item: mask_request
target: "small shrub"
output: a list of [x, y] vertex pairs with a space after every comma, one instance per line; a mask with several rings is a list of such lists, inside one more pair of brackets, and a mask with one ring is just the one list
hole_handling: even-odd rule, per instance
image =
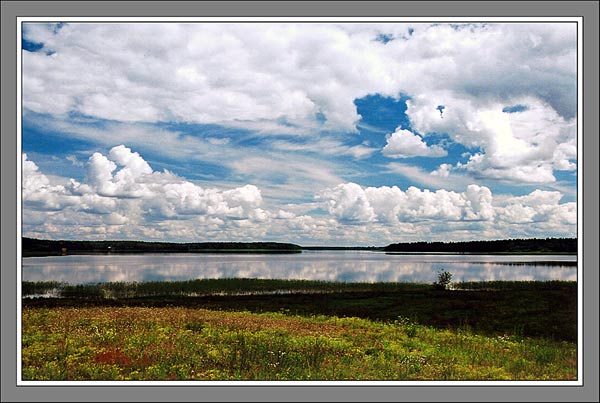
[[437, 281], [433, 283], [434, 288], [440, 290], [445, 290], [449, 288], [452, 280], [453, 274], [447, 271], [443, 270], [438, 273], [438, 279]]

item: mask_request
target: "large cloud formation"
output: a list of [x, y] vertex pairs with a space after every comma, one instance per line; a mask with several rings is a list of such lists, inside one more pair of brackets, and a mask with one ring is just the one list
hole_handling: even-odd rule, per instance
[[[554, 170], [573, 170], [576, 158], [576, 24], [506, 24], [301, 24], [287, 23], [201, 24], [70, 24], [63, 25], [25, 24], [24, 36], [30, 41], [43, 44], [42, 50], [23, 53], [23, 107], [28, 110], [56, 115], [74, 113], [119, 122], [186, 122], [236, 127], [274, 134], [311, 135], [328, 131], [353, 132], [359, 119], [354, 101], [373, 93], [396, 98], [405, 93], [410, 99], [407, 114], [417, 135], [399, 131], [390, 135], [383, 154], [393, 158], [420, 156], [443, 156], [445, 151], [437, 146], [427, 147], [421, 138], [432, 132], [448, 133], [453, 141], [477, 150], [468, 163], [455, 166], [478, 177], [537, 183], [555, 182]], [[526, 106], [516, 114], [502, 111], [516, 105]], [[369, 150], [355, 150], [354, 155], [364, 155]], [[442, 117], [437, 106], [444, 105]]]
[[[251, 23], [55, 24], [25, 23], [23, 37], [39, 49], [22, 52], [23, 120], [50, 132], [93, 145], [83, 174], [77, 180], [47, 175], [23, 154], [24, 234], [47, 237], [200, 240], [240, 240], [273, 239], [302, 243], [383, 244], [400, 240], [497, 238], [531, 236], [573, 236], [576, 232], [577, 204], [563, 201], [563, 194], [575, 195], [575, 188], [560, 181], [577, 170], [577, 35], [575, 23], [453, 24]], [[407, 102], [405, 116], [391, 116], [386, 130], [374, 126], [366, 139], [355, 101], [375, 94]], [[184, 161], [217, 166], [231, 175], [200, 184], [168, 171], [156, 172], [141, 155], [121, 143], [149, 156], [168, 156], [170, 162]], [[189, 124], [200, 124], [207, 133], [185, 131]], [[398, 174], [414, 186], [394, 186]], [[82, 161], [66, 155], [75, 170]]]
[[[549, 105], [567, 120], [575, 115], [576, 83], [571, 79], [576, 72], [576, 24], [492, 24], [474, 25], [384, 24], [380, 25], [256, 23], [236, 24], [67, 24], [59, 28], [53, 25], [25, 24], [25, 35], [29, 40], [44, 44], [44, 51], [24, 53], [24, 106], [39, 112], [61, 113], [78, 111], [88, 115], [124, 121], [145, 121], [176, 120], [216, 123], [284, 119], [294, 124], [311, 126], [318, 112], [324, 114], [331, 127], [352, 129], [358, 118], [353, 101], [370, 93], [396, 96], [402, 91], [410, 95], [430, 94], [440, 88], [488, 102], [509, 101], [531, 94]], [[396, 39], [385, 43], [375, 40], [382, 32]]]
[[[517, 182], [534, 183], [546, 183], [555, 181], [554, 170], [572, 171], [576, 169], [577, 147], [577, 136], [575, 119], [566, 119], [558, 114], [551, 106], [536, 99], [530, 98], [514, 100], [514, 105], [506, 106], [502, 103], [491, 103], [484, 106], [477, 104], [472, 100], [454, 98], [449, 94], [439, 94], [435, 96], [430, 97], [423, 95], [408, 102], [408, 113], [415, 129], [423, 133], [436, 132], [446, 133], [456, 142], [481, 149], [478, 153], [472, 155], [466, 164], [457, 164], [457, 168], [465, 170], [477, 177], [513, 180]], [[450, 105], [444, 109], [443, 120], [435, 109], [435, 99], [441, 99]]]
[[[85, 184], [71, 179], [65, 184], [50, 184], [50, 179], [40, 171], [36, 164], [23, 155], [23, 199], [26, 213], [36, 217], [35, 212], [45, 212], [48, 218], [43, 231], [54, 232], [56, 222], [68, 225], [61, 230], [68, 234], [82, 230], [71, 226], [74, 222], [93, 231], [91, 227], [95, 225], [102, 229], [100, 235], [110, 230], [122, 230], [121, 236], [135, 236], [137, 231], [146, 227], [147, 233], [156, 233], [163, 226], [166, 231], [171, 231], [163, 225], [170, 220], [197, 221], [205, 225], [210, 223], [215, 229], [226, 222], [235, 227], [237, 221], [259, 222], [265, 219], [265, 212], [260, 207], [262, 203], [261, 191], [255, 186], [249, 185], [227, 190], [201, 187], [167, 171], [155, 172], [138, 153], [122, 145], [112, 148], [107, 156], [97, 152], [89, 158]], [[177, 231], [174, 227], [169, 236], [176, 236]], [[114, 229], [114, 225], [126, 226]], [[63, 222], [68, 216], [69, 222]], [[193, 236], [199, 236], [200, 231]], [[193, 228], [188, 228], [187, 233]]]
[[[546, 234], [573, 236], [576, 230], [577, 203], [561, 203], [561, 192], [536, 190], [525, 196], [505, 196], [495, 199], [487, 187], [471, 184], [462, 192], [421, 189], [412, 186], [404, 191], [395, 186], [363, 187], [354, 183], [343, 183], [315, 194], [316, 201], [308, 207], [289, 205], [265, 205], [259, 188], [251, 184], [226, 190], [199, 186], [167, 171], [156, 172], [139, 154], [122, 145], [111, 148], [107, 155], [96, 152], [88, 159], [85, 183], [74, 180], [47, 176], [24, 153], [22, 192], [24, 205], [23, 216], [24, 234], [30, 236], [48, 236], [73, 238], [102, 239], [106, 236], [129, 239], [171, 239], [183, 241], [204, 240], [250, 240], [262, 237], [270, 237], [307, 244], [316, 239], [326, 244], [357, 242], [384, 244], [402, 239], [420, 240], [423, 236], [444, 239], [451, 235], [453, 239], [492, 238], [522, 235], [535, 236]], [[320, 209], [324, 211], [325, 215], [307, 213]]]
[[492, 194], [488, 188], [475, 185], [469, 185], [466, 192], [460, 193], [443, 190], [432, 192], [426, 189], [422, 190], [412, 186], [404, 192], [397, 187], [373, 187], [363, 188], [353, 183], [346, 183], [324, 191], [317, 197], [325, 200], [325, 204], [329, 213], [344, 222], [366, 223], [375, 221], [387, 223], [412, 222], [421, 222], [430, 220], [453, 221], [493, 220], [495, 212], [492, 203]]

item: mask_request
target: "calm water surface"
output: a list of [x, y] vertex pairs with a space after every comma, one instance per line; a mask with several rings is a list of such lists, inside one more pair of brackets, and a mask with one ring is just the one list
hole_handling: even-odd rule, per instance
[[576, 255], [450, 255], [428, 254], [398, 255], [367, 251], [305, 251], [299, 254], [181, 254], [91, 255], [78, 255], [22, 258], [22, 281], [55, 281], [79, 284], [105, 282], [177, 281], [194, 279], [237, 278], [292, 279], [350, 282], [414, 282], [429, 283], [435, 281], [440, 270], [450, 271], [454, 276], [452, 281], [533, 280], [541, 281], [556, 280], [577, 281]]

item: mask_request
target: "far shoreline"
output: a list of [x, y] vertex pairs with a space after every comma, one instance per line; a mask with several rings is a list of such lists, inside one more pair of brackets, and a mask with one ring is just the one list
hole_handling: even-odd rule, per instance
[[483, 255], [494, 254], [517, 255], [576, 255], [578, 249], [577, 238], [516, 239], [456, 242], [419, 242], [390, 244], [384, 247], [372, 246], [365, 247], [361, 246], [302, 246], [292, 243], [270, 242], [208, 242], [186, 243], [135, 241], [120, 240], [88, 241], [64, 240], [45, 240], [22, 237], [22, 257], [70, 255], [137, 254], [146, 253], [160, 254], [169, 253], [255, 253], [259, 254], [282, 253], [300, 253], [304, 251], [363, 251], [384, 252], [388, 254], [448, 254]]

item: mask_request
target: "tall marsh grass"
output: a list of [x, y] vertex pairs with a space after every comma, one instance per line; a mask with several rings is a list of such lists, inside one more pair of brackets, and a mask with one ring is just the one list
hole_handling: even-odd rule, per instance
[[149, 297], [190, 296], [221, 294], [249, 294], [272, 293], [317, 292], [381, 291], [386, 292], [415, 289], [425, 289], [429, 286], [425, 284], [403, 283], [350, 283], [309, 280], [287, 280], [240, 278], [225, 278], [221, 279], [201, 279], [182, 281], [117, 282], [112, 282], [89, 284], [70, 284], [62, 282], [22, 282], [22, 296], [27, 297], [34, 296], [46, 293], [50, 291], [56, 291], [60, 297], [71, 298], [126, 298]]

